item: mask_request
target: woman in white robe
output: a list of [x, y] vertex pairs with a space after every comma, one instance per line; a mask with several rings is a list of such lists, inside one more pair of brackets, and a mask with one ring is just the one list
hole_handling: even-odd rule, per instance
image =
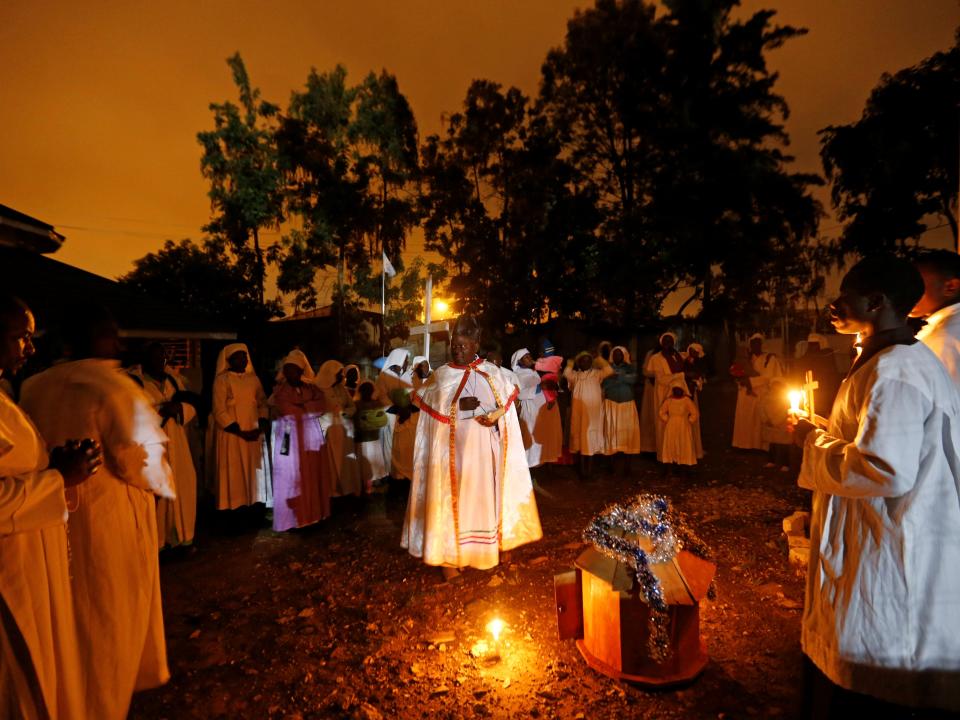
[[197, 506], [197, 477], [186, 429], [187, 424], [196, 419], [196, 409], [192, 403], [180, 400], [187, 389], [183, 378], [166, 372], [166, 360], [163, 345], [155, 344], [145, 350], [147, 357], [144, 364], [131, 367], [128, 372], [143, 389], [161, 416], [161, 426], [168, 439], [167, 450], [167, 459], [171, 468], [176, 496], [175, 500], [159, 499], [157, 505], [157, 524], [160, 548], [191, 544], [194, 537]]
[[390, 476], [394, 479], [413, 479], [413, 460], [418, 414], [413, 412], [410, 403], [410, 394], [413, 388], [407, 371], [411, 357], [410, 352], [402, 348], [395, 348], [388, 356], [383, 369], [375, 382], [376, 390], [375, 397], [384, 407], [393, 408], [398, 412], [389, 412], [388, 426], [383, 431], [385, 453], [391, 458]]
[[104, 463], [101, 471], [81, 485], [67, 490], [72, 586], [88, 718], [119, 720], [126, 718], [133, 692], [160, 686], [169, 679], [162, 611], [155, 504], [157, 498], [174, 498], [170, 467], [165, 459], [167, 439], [149, 399], [115, 361], [90, 355], [117, 343], [117, 330], [111, 319], [78, 318], [76, 332], [90, 333], [73, 351], [81, 359], [62, 363], [28, 379], [22, 387], [22, 406], [34, 421], [49, 446], [61, 445], [73, 438], [92, 438], [103, 447]]
[[635, 387], [637, 379], [637, 371], [635, 365], [631, 364], [629, 351], [623, 346], [616, 346], [610, 351], [611, 367], [615, 371], [602, 382], [604, 397], [604, 431], [606, 447], [605, 451], [607, 455], [622, 454], [639, 454], [641, 445], [639, 416], [635, 396]]
[[578, 468], [581, 479], [587, 479], [592, 471], [590, 457], [605, 453], [606, 445], [604, 430], [604, 421], [603, 398], [601, 384], [604, 379], [615, 372], [603, 358], [593, 359], [587, 352], [582, 352], [569, 362], [564, 371], [564, 375], [571, 392], [570, 451], [580, 455]]
[[664, 402], [670, 395], [671, 389], [676, 382], [684, 382], [683, 359], [675, 348], [677, 339], [675, 333], [667, 332], [660, 336], [660, 350], [651, 355], [644, 373], [654, 379], [654, 393], [656, 413], [656, 421], [655, 425], [658, 460], [662, 462], [663, 433], [665, 428], [665, 422], [659, 414]]
[[219, 354], [213, 388], [213, 442], [215, 475], [217, 479], [217, 510], [231, 510], [259, 503], [272, 506], [272, 482], [269, 452], [265, 432], [268, 428], [269, 409], [263, 387], [255, 374], [246, 344], [234, 343], [226, 346]]
[[528, 467], [533, 468], [544, 464], [556, 462], [562, 453], [563, 433], [559, 408], [556, 402], [548, 401], [542, 390], [540, 374], [534, 369], [534, 361], [532, 355], [527, 348], [522, 348], [514, 353], [511, 359], [511, 367], [518, 380], [519, 388], [519, 419], [525, 442]]
[[783, 376], [782, 365], [775, 354], [762, 352], [763, 335], [756, 333], [750, 337], [748, 356], [750, 362], [749, 375], [739, 379], [739, 385], [734, 423], [732, 446], [736, 448], [766, 450], [770, 445], [763, 439], [762, 422], [759, 402], [766, 390], [770, 379]]
[[354, 438], [355, 431], [353, 421], [355, 410], [354, 398], [344, 385], [344, 365], [333, 359], [324, 362], [320, 367], [314, 382], [322, 391], [324, 396], [324, 411], [320, 418], [320, 423], [325, 439], [324, 451], [326, 455], [331, 497], [350, 495], [359, 496], [362, 489], [360, 472]]

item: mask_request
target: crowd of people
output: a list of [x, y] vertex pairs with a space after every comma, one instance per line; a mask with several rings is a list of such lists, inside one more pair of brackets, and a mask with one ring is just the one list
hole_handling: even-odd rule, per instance
[[[139, 364], [120, 367], [118, 329], [108, 311], [92, 309], [76, 315], [66, 338], [69, 357], [22, 382], [19, 405], [0, 391], [0, 718], [124, 718], [134, 692], [162, 684], [169, 678], [160, 598], [159, 549], [193, 541], [200, 479], [206, 476], [217, 510], [230, 511], [261, 504], [272, 508], [273, 529], [281, 533], [329, 518], [332, 498], [380, 493], [391, 479], [411, 482], [400, 544], [452, 582], [466, 568], [490, 569], [514, 548], [542, 537], [531, 469], [579, 457], [580, 477], [589, 478], [595, 456], [612, 456], [607, 467], [628, 471], [630, 457], [646, 451], [665, 464], [693, 465], [704, 455], [698, 408], [705, 379], [703, 346], [693, 343], [681, 354], [674, 333], [664, 333], [639, 368], [626, 347], [606, 343], [564, 360], [546, 340], [538, 356], [520, 347], [505, 368], [498, 352], [481, 353], [477, 321], [462, 316], [451, 331], [451, 361], [437, 368], [401, 347], [389, 352], [376, 378], [366, 378], [358, 366], [327, 359], [316, 371], [303, 351], [293, 348], [280, 362], [268, 396], [243, 343], [228, 344], [218, 355], [202, 469], [187, 430], [203, 405], [155, 343], [143, 348]], [[811, 369], [820, 382], [816, 407], [830, 419], [799, 418], [786, 406], [783, 364], [758, 335], [749, 339], [749, 368], [730, 368], [739, 385], [733, 437], [734, 447], [771, 449], [773, 465], [787, 466], [789, 446], [800, 448], [799, 483], [812, 491], [811, 552], [802, 634], [813, 717], [867, 706], [876, 718], [902, 705], [960, 709], [960, 454], [960, 255], [934, 253], [913, 265], [890, 257], [865, 260], [850, 269], [830, 310], [838, 333], [858, 335], [859, 353], [842, 383], [831, 378], [825, 337], [811, 334], [793, 372]], [[10, 379], [33, 354], [34, 317], [17, 298], [0, 297], [0, 379]], [[921, 331], [908, 315], [927, 320]]]

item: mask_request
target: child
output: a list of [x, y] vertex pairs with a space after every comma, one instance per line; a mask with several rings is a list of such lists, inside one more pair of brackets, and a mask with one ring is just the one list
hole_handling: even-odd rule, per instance
[[764, 442], [769, 443], [770, 461], [764, 467], [771, 468], [779, 466], [781, 472], [788, 472], [790, 468], [790, 454], [793, 437], [792, 432], [788, 429], [789, 403], [786, 393], [786, 384], [782, 378], [773, 378], [770, 382], [769, 388], [759, 402], [762, 425], [762, 434]]
[[696, 406], [685, 391], [684, 385], [679, 381], [675, 381], [667, 398], [661, 406], [659, 414], [664, 425], [661, 462], [692, 466], [698, 464], [694, 443], [693, 425], [699, 418]]
[[365, 493], [370, 493], [380, 480], [389, 474], [389, 469], [380, 438], [381, 430], [388, 424], [388, 417], [385, 409], [379, 402], [374, 400], [375, 386], [371, 381], [363, 381], [358, 388], [358, 399], [356, 403], [355, 426], [355, 438], [361, 484]]

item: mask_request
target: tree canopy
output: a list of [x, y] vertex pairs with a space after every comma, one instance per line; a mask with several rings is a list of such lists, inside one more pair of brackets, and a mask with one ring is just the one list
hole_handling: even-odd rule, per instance
[[952, 48], [935, 54], [916, 65], [891, 75], [885, 74], [870, 95], [860, 119], [854, 123], [827, 127], [821, 131], [821, 155], [826, 174], [832, 183], [832, 202], [845, 226], [839, 242], [839, 253], [861, 255], [910, 249], [931, 225], [946, 224], [957, 238], [958, 161], [960, 145], [960, 31]]

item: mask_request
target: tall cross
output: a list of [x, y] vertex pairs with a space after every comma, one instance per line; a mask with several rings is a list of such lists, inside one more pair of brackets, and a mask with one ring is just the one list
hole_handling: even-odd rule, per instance
[[814, 379], [813, 372], [808, 370], [805, 374], [805, 381], [803, 387], [806, 409], [811, 422], [815, 422], [815, 395], [814, 391], [819, 388], [819, 383]]

